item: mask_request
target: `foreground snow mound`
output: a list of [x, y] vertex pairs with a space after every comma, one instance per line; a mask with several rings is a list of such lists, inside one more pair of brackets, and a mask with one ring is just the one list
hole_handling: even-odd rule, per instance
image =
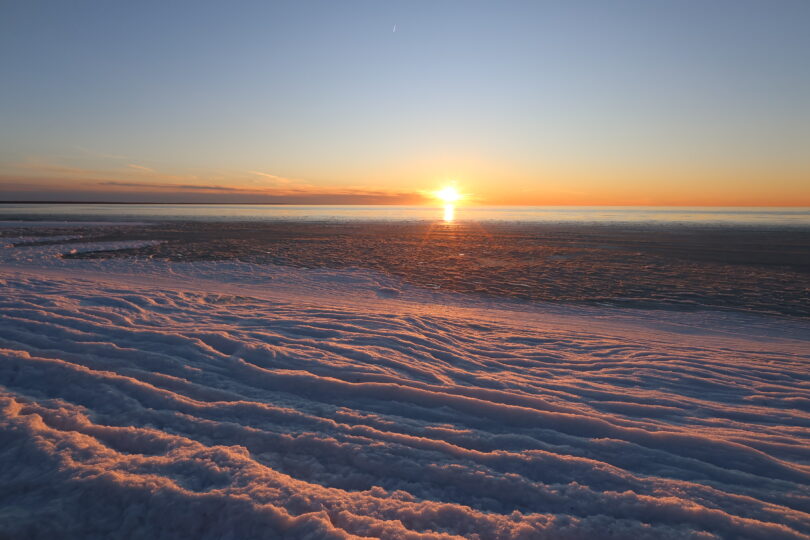
[[765, 344], [736, 333], [722, 336], [628, 326], [624, 330], [558, 320], [551, 315], [418, 305], [387, 299], [373, 306], [334, 303], [218, 293], [210, 290], [50, 277], [4, 272], [0, 308], [0, 536], [110, 538], [560, 538], [806, 538], [810, 531], [809, 383], [807, 341], [783, 336]]

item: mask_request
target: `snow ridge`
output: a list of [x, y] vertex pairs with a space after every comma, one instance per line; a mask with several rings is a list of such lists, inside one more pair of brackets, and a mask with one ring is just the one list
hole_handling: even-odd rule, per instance
[[65, 276], [61, 278], [4, 270], [0, 306], [0, 535], [15, 537], [152, 538], [156, 537], [245, 538], [806, 538], [810, 537], [810, 376], [806, 340], [783, 338], [765, 346], [743, 334], [719, 338], [627, 328], [625, 332], [559, 326], [551, 314], [525, 318], [480, 310], [444, 311], [429, 303], [410, 305], [389, 298], [368, 306], [369, 297], [338, 305], [319, 300], [217, 292], [209, 286], [166, 287]]

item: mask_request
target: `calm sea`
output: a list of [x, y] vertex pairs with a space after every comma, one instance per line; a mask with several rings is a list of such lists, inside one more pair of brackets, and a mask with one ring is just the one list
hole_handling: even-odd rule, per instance
[[553, 223], [601, 223], [739, 225], [810, 228], [810, 208], [742, 207], [554, 207], [513, 207], [459, 206], [453, 209], [437, 206], [370, 206], [352, 205], [338, 206], [316, 205], [254, 205], [138, 204], [22, 204], [0, 203], [0, 220], [36, 220], [99, 221], [116, 220], [155, 221], [178, 220], [265, 221], [282, 220], [320, 221], [491, 221]]

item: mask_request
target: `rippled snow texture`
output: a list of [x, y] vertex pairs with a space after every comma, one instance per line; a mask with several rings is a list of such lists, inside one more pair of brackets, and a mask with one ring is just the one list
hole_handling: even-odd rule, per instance
[[208, 282], [184, 282], [171, 287], [67, 275], [58, 277], [4, 268], [0, 283], [0, 536], [110, 538], [347, 538], [353, 535], [387, 538], [806, 538], [810, 531], [808, 419], [810, 392], [806, 336], [747, 339], [745, 327], [723, 334], [650, 329], [642, 324], [602, 326], [537, 312], [444, 306], [366, 296], [344, 303], [257, 293], [221, 294]]

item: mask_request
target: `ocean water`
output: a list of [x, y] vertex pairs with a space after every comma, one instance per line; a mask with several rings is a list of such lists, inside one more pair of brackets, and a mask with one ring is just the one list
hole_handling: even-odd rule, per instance
[[30, 219], [39, 220], [110, 220], [163, 221], [167, 220], [236, 221], [262, 221], [285, 220], [316, 221], [458, 221], [546, 223], [605, 223], [739, 225], [810, 228], [810, 207], [649, 207], [499, 206], [461, 206], [453, 207], [431, 206], [352, 205], [254, 205], [232, 204], [34, 204], [0, 203], [0, 220]]

